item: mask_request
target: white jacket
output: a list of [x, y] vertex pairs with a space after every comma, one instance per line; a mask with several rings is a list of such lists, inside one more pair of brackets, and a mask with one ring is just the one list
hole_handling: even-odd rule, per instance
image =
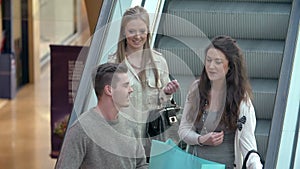
[[[131, 87], [133, 88], [133, 92], [130, 96], [130, 107], [121, 110], [126, 113], [135, 120], [137, 120], [140, 124], [141, 137], [145, 136], [145, 129], [149, 111], [154, 109], [161, 108], [167, 101], [171, 99], [172, 95], [167, 95], [162, 91], [169, 81], [170, 83], [168, 66], [166, 61], [162, 54], [152, 49], [152, 54], [154, 62], [158, 71], [159, 78], [158, 84], [158, 88], [156, 87], [155, 82], [155, 76], [152, 70], [153, 66], [151, 64], [147, 64], [145, 70], [146, 68], [146, 85], [143, 89], [142, 84], [135, 69], [131, 66], [126, 57], [124, 61], [128, 68], [128, 75], [130, 82]], [[108, 62], [113, 63], [117, 63], [116, 55], [110, 55], [108, 58]]]

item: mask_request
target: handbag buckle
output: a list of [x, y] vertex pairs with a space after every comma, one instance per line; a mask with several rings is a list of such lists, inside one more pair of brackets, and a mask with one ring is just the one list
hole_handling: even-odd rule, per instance
[[177, 117], [175, 116], [170, 116], [169, 119], [169, 123], [172, 124], [176, 123], [177, 121]]

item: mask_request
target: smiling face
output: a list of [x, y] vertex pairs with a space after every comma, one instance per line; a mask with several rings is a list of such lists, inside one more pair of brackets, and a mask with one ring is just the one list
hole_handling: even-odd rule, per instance
[[120, 108], [123, 107], [128, 107], [129, 105], [129, 97], [133, 90], [130, 85], [129, 80], [127, 73], [116, 73], [114, 76], [112, 83], [112, 97], [115, 105]]
[[134, 19], [130, 21], [129, 21], [125, 27], [125, 35], [127, 44], [127, 48], [134, 51], [141, 50], [142, 50], [144, 45], [147, 40], [147, 36], [148, 32], [147, 26], [144, 21], [143, 21], [140, 19]]
[[212, 81], [215, 81], [224, 80], [228, 71], [228, 64], [229, 62], [224, 53], [219, 50], [214, 48], [209, 48], [211, 49], [208, 49], [205, 59], [205, 69], [209, 79]]

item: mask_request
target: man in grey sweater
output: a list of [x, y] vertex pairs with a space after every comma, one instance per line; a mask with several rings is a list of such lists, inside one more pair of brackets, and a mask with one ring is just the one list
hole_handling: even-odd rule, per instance
[[80, 116], [69, 129], [66, 134], [60, 154], [56, 165], [56, 169], [76, 169], [80, 168], [89, 169], [94, 169], [98, 168], [105, 169], [144, 169], [148, 168], [143, 147], [139, 139], [136, 138], [137, 133], [136, 128], [120, 110], [122, 108], [129, 106], [129, 96], [133, 90], [130, 85], [127, 74], [127, 70], [126, 66], [110, 63], [99, 65], [93, 76], [94, 88], [98, 101], [97, 106], [81, 114]]

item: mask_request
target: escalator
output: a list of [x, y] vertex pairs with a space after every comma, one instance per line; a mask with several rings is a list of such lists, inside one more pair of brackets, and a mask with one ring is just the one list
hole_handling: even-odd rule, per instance
[[[186, 44], [200, 44], [217, 35], [228, 35], [236, 39], [246, 58], [248, 73], [253, 90], [254, 98], [253, 102], [256, 112], [257, 124], [255, 134], [258, 146], [258, 150], [262, 155], [265, 160], [266, 156], [268, 143], [268, 138], [270, 130], [277, 87], [287, 31], [292, 2], [291, 0], [253, 0], [249, 1], [243, 0], [234, 0], [230, 1], [220, 0], [213, 1], [193, 0], [188, 1], [184, 0], [169, 0], [165, 9], [165, 14], [175, 16], [184, 19], [196, 26], [202, 33], [195, 31], [182, 31], [185, 30], [190, 30], [190, 28], [185, 28], [185, 25], [175, 26], [173, 25], [179, 25], [178, 20], [174, 20], [173, 17], [167, 17], [161, 21], [160, 28], [162, 35], [156, 39], [156, 48], [167, 58], [172, 75], [180, 82], [183, 89], [187, 89], [190, 83], [185, 83], [187, 78], [191, 74], [183, 74], [172, 70], [179, 68], [177, 67], [172, 58], [176, 56], [183, 60], [191, 69], [195, 77], [199, 76], [201, 72], [203, 64], [203, 57], [201, 53], [193, 52], [198, 50]], [[176, 95], [175, 99], [183, 101], [184, 97]], [[184, 44], [181, 40], [184, 39]]]
[[[217, 35], [229, 35], [236, 39], [243, 51], [246, 59], [248, 72], [253, 91], [254, 97], [253, 103], [256, 111], [257, 124], [255, 134], [258, 146], [258, 150], [267, 161], [267, 166], [274, 166], [277, 158], [278, 148], [272, 145], [279, 145], [278, 141], [273, 142], [273, 137], [280, 141], [284, 114], [284, 110], [279, 112], [278, 104], [286, 94], [289, 86], [289, 82], [285, 82], [290, 74], [290, 64], [286, 64], [286, 58], [293, 58], [295, 54], [287, 52], [287, 45], [291, 41], [288, 37], [296, 37], [296, 33], [292, 31], [291, 35], [288, 35], [291, 25], [290, 15], [294, 6], [299, 6], [299, 0], [180, 0], [169, 0], [163, 1], [157, 0], [149, 1], [132, 1], [122, 5], [122, 1], [113, 0], [113, 1], [104, 0], [100, 15], [98, 21], [95, 34], [92, 41], [89, 53], [74, 105], [73, 111], [68, 126], [72, 124], [80, 113], [86, 110], [96, 103], [91, 84], [90, 74], [93, 67], [98, 64], [106, 62], [106, 56], [116, 48], [117, 40], [114, 29], [117, 27], [113, 21], [120, 19], [122, 14], [127, 7], [138, 5], [147, 5], [155, 2], [160, 6], [154, 9], [152, 4], [147, 11], [154, 11], [155, 15], [160, 14], [161, 8], [164, 14], [158, 20], [154, 20], [154, 28], [153, 40], [154, 48], [162, 53], [168, 63], [171, 75], [178, 80], [181, 85], [180, 91], [174, 95], [176, 102], [183, 106], [188, 89], [190, 85], [200, 74], [203, 67], [203, 59], [204, 55], [203, 51], [211, 38]], [[106, 25], [113, 22], [112, 26], [108, 27]], [[295, 46], [289, 45], [293, 48], [288, 50], [294, 50]], [[280, 120], [277, 127], [276, 120]], [[297, 5], [293, 4], [297, 1]], [[284, 86], [284, 91], [281, 86]]]

